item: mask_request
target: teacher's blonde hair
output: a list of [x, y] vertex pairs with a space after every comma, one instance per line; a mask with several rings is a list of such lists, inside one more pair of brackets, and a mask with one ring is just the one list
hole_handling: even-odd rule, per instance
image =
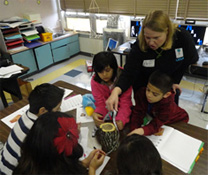
[[161, 48], [164, 50], [166, 50], [171, 49], [173, 41], [173, 36], [175, 32], [177, 25], [173, 24], [170, 19], [169, 16], [162, 11], [160, 10], [154, 10], [156, 11], [151, 11], [151, 12], [147, 14], [143, 22], [142, 23], [142, 28], [140, 33], [138, 37], [139, 37], [139, 46], [142, 51], [146, 51], [148, 47], [148, 46], [145, 40], [144, 33], [144, 28], [146, 27], [154, 31], [159, 32], [166, 32], [167, 30], [167, 36], [166, 40], [164, 44]]

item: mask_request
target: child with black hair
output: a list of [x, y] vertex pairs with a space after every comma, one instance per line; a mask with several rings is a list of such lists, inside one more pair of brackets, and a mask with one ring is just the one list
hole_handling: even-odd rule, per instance
[[[92, 94], [95, 100], [95, 104], [96, 108], [92, 116], [97, 127], [98, 126], [104, 122], [103, 119], [108, 112], [108, 110], [106, 107], [106, 103], [105, 103], [114, 88], [117, 81], [122, 70], [118, 67], [117, 61], [113, 53], [103, 51], [105, 52], [100, 52], [94, 56], [92, 66], [94, 73], [94, 74], [91, 80], [91, 84]], [[128, 90], [119, 96], [119, 103], [118, 112], [116, 118], [116, 122], [119, 129], [120, 130], [122, 130], [125, 125], [125, 124], [129, 122], [129, 118], [131, 114], [131, 110], [132, 104], [131, 99], [132, 89], [131, 86]]]
[[88, 174], [87, 169], [89, 167], [89, 175], [95, 175], [95, 170], [103, 163], [105, 155], [103, 151], [97, 149], [92, 151], [87, 158], [82, 161], [78, 160], [83, 156], [83, 150], [82, 146], [78, 142], [79, 135], [78, 132], [78, 127], [74, 118], [64, 113], [60, 112], [49, 112], [42, 115], [38, 118], [25, 139], [22, 145], [21, 150], [22, 155], [19, 161], [18, 165], [14, 170], [14, 174], [80, 174], [78, 175], [84, 174], [84, 175]]
[[159, 153], [153, 144], [149, 139], [144, 136], [133, 134], [133, 135], [125, 137], [121, 142], [117, 151], [117, 159], [116, 157], [117, 163], [118, 175], [161, 175], [162, 173], [162, 161]]
[[[149, 135], [157, 133], [162, 130], [161, 125], [173, 123], [180, 121], [188, 122], [189, 118], [187, 112], [176, 104], [174, 100], [175, 94], [172, 89], [173, 81], [168, 75], [164, 73], [159, 71], [154, 71], [151, 75], [148, 81], [147, 87], [139, 89], [136, 94], [135, 101], [136, 101], [136, 105], [132, 113], [131, 126], [131, 130], [132, 132], [128, 135], [134, 134], [145, 135]], [[146, 125], [142, 127], [144, 117], [148, 114], [153, 119]]]
[[20, 148], [22, 144], [23, 141], [27, 135], [30, 129], [33, 125], [36, 119], [42, 114], [46, 112], [55, 111], [61, 110], [60, 109], [60, 108], [62, 100], [64, 94], [64, 90], [59, 88], [56, 86], [46, 83], [40, 85], [35, 87], [33, 91], [30, 94], [28, 98], [29, 102], [29, 110], [26, 111], [16, 123], [11, 131], [11, 132], [6, 143], [5, 144], [0, 157], [0, 174], [4, 174], [11, 175], [14, 168], [17, 166], [19, 158], [21, 157]]

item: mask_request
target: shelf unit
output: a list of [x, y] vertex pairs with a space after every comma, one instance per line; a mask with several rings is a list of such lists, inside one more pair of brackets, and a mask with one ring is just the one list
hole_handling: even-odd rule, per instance
[[5, 52], [10, 51], [8, 50], [23, 46], [24, 40], [23, 42], [23, 38], [18, 27], [14, 27], [16, 28], [7, 28], [1, 29], [0, 36], [0, 41], [2, 41], [1, 44], [1, 50]]

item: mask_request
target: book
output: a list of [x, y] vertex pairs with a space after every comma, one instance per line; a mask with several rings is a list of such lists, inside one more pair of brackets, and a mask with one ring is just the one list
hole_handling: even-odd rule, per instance
[[201, 141], [188, 135], [181, 132], [171, 127], [165, 125], [161, 127], [165, 129], [162, 135], [160, 136], [150, 135], [152, 136], [145, 136], [151, 140], [157, 149], [161, 156], [161, 158], [168, 162], [182, 171], [186, 173], [191, 173], [192, 170], [195, 164], [195, 161], [203, 147], [204, 143]]

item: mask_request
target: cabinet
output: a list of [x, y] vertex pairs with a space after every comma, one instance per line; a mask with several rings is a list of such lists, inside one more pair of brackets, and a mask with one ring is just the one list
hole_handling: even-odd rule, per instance
[[[54, 41], [49, 42], [44, 44], [40, 46], [37, 46], [33, 48], [12, 54], [10, 53], [12, 59], [14, 63], [22, 64], [30, 69], [27, 74], [30, 74], [43, 69], [55, 63], [71, 57], [71, 56], [76, 54], [80, 52], [80, 48], [79, 43], [78, 34], [77, 34], [70, 36], [71, 35], [61, 38], [59, 38]], [[1, 47], [0, 48], [3, 50]]]
[[71, 56], [79, 52], [80, 52], [80, 50], [79, 41], [74, 41], [76, 42], [73, 42], [69, 44], [70, 52], [70, 56]]
[[28, 50], [21, 52], [15, 54], [11, 56], [14, 63], [16, 63], [21, 64], [29, 68], [29, 70], [27, 74], [32, 73], [38, 70], [36, 63], [35, 57], [33, 51], [34, 50], [29, 49], [31, 50]]
[[73, 55], [79, 52], [80, 52], [79, 42], [78, 39], [78, 35], [76, 35], [57, 41], [51, 43], [51, 47], [54, 60], [54, 62], [57, 62], [65, 59], [68, 58]]
[[40, 47], [35, 48], [34, 51], [34, 52], [36, 56], [37, 63], [39, 70], [41, 70], [46, 67], [52, 64], [53, 64], [53, 60], [51, 51], [50, 44], [45, 44], [47, 45], [44, 45]]

